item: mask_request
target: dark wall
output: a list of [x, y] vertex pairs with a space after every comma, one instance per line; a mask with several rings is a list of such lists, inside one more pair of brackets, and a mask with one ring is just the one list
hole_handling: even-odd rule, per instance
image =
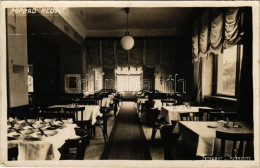
[[28, 63], [33, 64], [34, 78], [34, 104], [38, 106], [43, 106], [53, 104], [58, 104], [63, 101], [64, 91], [64, 75], [68, 73], [69, 74], [79, 74], [83, 75], [82, 66], [82, 48], [66, 34], [57, 27], [55, 25], [40, 14], [36, 13], [37, 14], [29, 15], [27, 17], [27, 23], [28, 31], [27, 35], [28, 43]]
[[177, 74], [178, 74], [176, 77], [177, 80], [182, 80], [182, 78], [185, 82], [185, 87], [186, 93], [183, 92], [183, 88], [184, 88], [182, 83], [177, 81], [176, 84], [176, 91], [179, 93], [183, 94], [183, 96], [187, 99], [191, 100], [192, 94], [193, 94], [192, 90], [193, 84], [193, 73], [192, 54], [192, 47], [191, 39], [192, 39], [190, 34], [186, 34], [181, 37], [178, 37], [177, 49], [177, 53], [175, 57], [175, 61], [173, 69], [174, 75]]
[[33, 80], [34, 88], [34, 101], [35, 105], [40, 105], [38, 106], [44, 105], [55, 104], [59, 103], [59, 92], [60, 88], [59, 81], [59, 48], [53, 44], [49, 43], [48, 41], [44, 40], [39, 37], [35, 36], [30, 36], [29, 34], [28, 39], [28, 50], [29, 64], [32, 64], [34, 73], [33, 75], [34, 81]]
[[[144, 83], [143, 88], [144, 90], [151, 89], [149, 90], [154, 90], [155, 88], [155, 78], [154, 74], [155, 70], [154, 68], [148, 68], [144, 66], [143, 71], [143, 82], [144, 80], [143, 85]], [[146, 81], [149, 81], [150, 83], [150, 88], [148, 88]]]

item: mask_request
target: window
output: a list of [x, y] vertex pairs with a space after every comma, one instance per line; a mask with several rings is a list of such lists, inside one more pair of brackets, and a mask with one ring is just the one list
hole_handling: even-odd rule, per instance
[[232, 96], [236, 96], [236, 88], [238, 85], [241, 67], [242, 57], [242, 52], [243, 46], [241, 45], [236, 45], [232, 47], [227, 49], [224, 49], [223, 54], [217, 56], [217, 81], [216, 94], [221, 95]]
[[139, 91], [141, 88], [141, 77], [142, 69], [140, 68], [136, 68], [130, 67], [132, 68], [117, 68], [116, 72], [117, 82], [117, 90], [120, 91]]

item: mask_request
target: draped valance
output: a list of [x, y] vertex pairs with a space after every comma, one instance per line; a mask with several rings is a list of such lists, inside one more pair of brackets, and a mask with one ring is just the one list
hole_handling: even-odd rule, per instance
[[198, 41], [199, 43], [198, 25], [199, 25], [198, 20], [196, 20], [193, 25], [192, 36], [192, 51], [193, 61], [196, 62], [200, 59], [198, 59], [199, 55], [198, 55], [199, 53], [199, 45]]
[[239, 8], [227, 8], [225, 12], [226, 13], [225, 18], [225, 33], [224, 48], [229, 48], [236, 44], [237, 40], [238, 37], [239, 39], [238, 33], [239, 35], [239, 22], [240, 18], [238, 14]]
[[167, 66], [171, 65], [174, 57], [174, 53], [176, 49], [175, 44], [175, 40], [172, 38], [146, 38], [148, 39], [140, 38], [136, 38], [134, 47], [131, 50], [127, 51], [122, 48], [120, 43], [120, 39], [87, 39], [86, 44], [88, 61], [91, 67], [98, 68], [103, 67], [101, 68], [112, 69], [118, 67], [133, 67], [137, 68], [145, 66], [149, 68], [154, 68], [158, 65], [163, 66]]
[[229, 48], [236, 44], [239, 40], [241, 38], [239, 32], [239, 27], [240, 19], [239, 8], [212, 8], [204, 11], [199, 15], [198, 20], [195, 20], [193, 24], [192, 37], [192, 49], [193, 61], [196, 62], [200, 56], [207, 59], [208, 51], [218, 54], [224, 48]]
[[160, 40], [158, 39], [148, 39], [146, 40], [145, 49], [145, 66], [149, 68], [155, 68], [159, 60], [160, 54]]
[[211, 22], [210, 29], [210, 51], [216, 54], [220, 52], [221, 50], [222, 45], [223, 27], [223, 10], [220, 8], [212, 8], [210, 12], [211, 17], [210, 18]]
[[143, 65], [143, 53], [144, 55], [143, 48], [144, 40], [138, 39], [139, 40], [135, 40], [135, 44], [133, 48], [129, 51], [130, 55], [130, 65], [133, 67], [137, 67], [135, 68], [142, 67]]
[[202, 14], [200, 18], [200, 22], [199, 31], [200, 34], [199, 39], [199, 56], [205, 58], [207, 57], [208, 47], [208, 10], [205, 10]]
[[88, 40], [86, 41], [87, 49], [87, 53], [89, 60], [90, 65], [93, 67], [97, 67], [97, 68], [101, 66], [100, 57], [100, 45], [99, 40]]
[[120, 67], [128, 67], [128, 51], [123, 49], [121, 46], [119, 39], [116, 43], [116, 49], [117, 65]]
[[102, 54], [103, 62], [103, 66], [108, 69], [112, 69], [115, 68], [114, 50], [114, 40], [102, 40]]

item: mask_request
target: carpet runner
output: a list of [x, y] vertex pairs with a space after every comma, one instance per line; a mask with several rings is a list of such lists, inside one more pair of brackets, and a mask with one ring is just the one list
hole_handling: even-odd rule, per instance
[[151, 160], [151, 155], [149, 150], [148, 143], [146, 139], [140, 122], [136, 111], [135, 102], [124, 102], [122, 104], [116, 120], [112, 129], [109, 139], [107, 143], [104, 151], [100, 159], [103, 160]]

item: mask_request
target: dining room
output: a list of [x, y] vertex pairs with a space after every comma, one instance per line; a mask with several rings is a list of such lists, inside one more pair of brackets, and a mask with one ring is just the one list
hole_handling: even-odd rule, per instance
[[39, 161], [48, 160], [62, 161], [67, 160], [212, 160], [255, 160], [255, 119], [253, 73], [253, 7], [244, 6], [222, 7], [105, 7], [11, 8], [6, 8], [6, 90], [7, 94], [5, 103], [7, 128], [7, 158], [10, 162], [35, 160]]

